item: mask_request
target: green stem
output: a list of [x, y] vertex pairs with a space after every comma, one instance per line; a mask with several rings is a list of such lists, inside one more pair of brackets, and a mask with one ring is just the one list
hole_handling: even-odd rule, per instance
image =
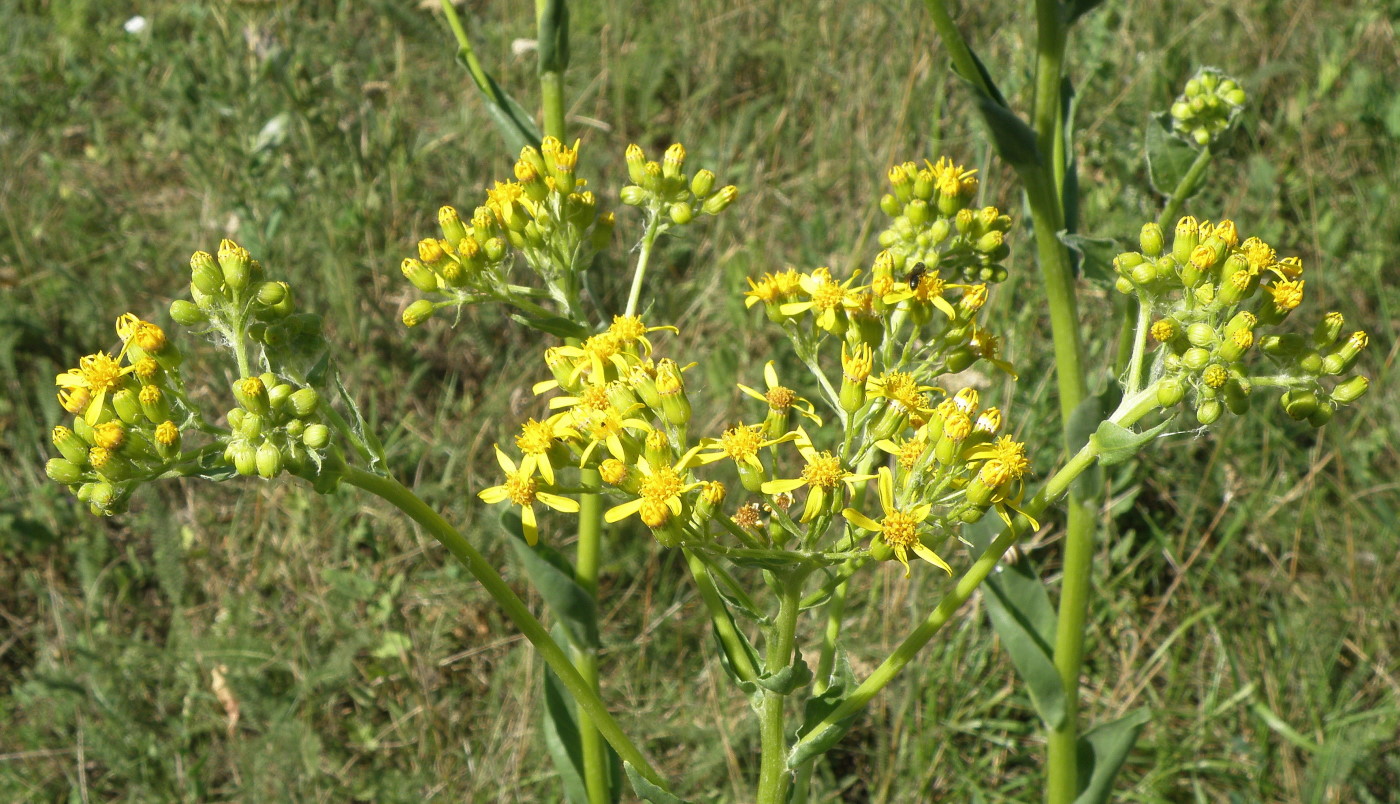
[[[538, 77], [541, 90], [544, 124], [544, 134], [564, 142], [566, 133], [563, 82], [563, 74], [567, 64], [568, 14], [565, 0], [536, 0], [537, 44], [539, 59]], [[554, 58], [547, 63], [547, 54], [552, 54]], [[554, 43], [547, 47], [546, 42]], [[561, 47], [565, 55], [560, 54]]]
[[1047, 774], [1046, 801], [1052, 804], [1071, 804], [1078, 794], [1078, 754], [1079, 676], [1082, 668], [1084, 632], [1087, 617], [1094, 548], [1094, 524], [1090, 512], [1072, 496], [1069, 505], [1062, 559], [1063, 566], [1053, 659], [1064, 692], [1065, 714], [1058, 727], [1051, 729], [1047, 737]]
[[[983, 552], [922, 623], [911, 632], [888, 658], [835, 709], [799, 741], [799, 745], [821, 739], [832, 729], [839, 728], [842, 722], [856, 714], [897, 675], [952, 617], [993, 569], [1027, 526], [1023, 517], [1017, 517]], [[1037, 517], [1067, 492], [1071, 483], [1098, 459], [1098, 445], [1091, 439], [1046, 484], [1023, 509], [1032, 517]], [[1129, 427], [1156, 407], [1154, 386], [1126, 400], [1109, 420], [1123, 427]]]
[[[761, 766], [756, 800], [757, 804], [781, 804], [785, 802], [790, 776], [786, 766], [787, 748], [784, 715], [786, 695], [765, 688], [760, 716], [761, 752]], [[793, 572], [781, 576], [780, 608], [776, 620], [768, 631], [764, 671], [768, 674], [775, 674], [791, 665], [794, 653], [794, 640], [800, 602], [802, 582], [807, 577], [807, 572]]]
[[544, 126], [546, 136], [554, 136], [562, 142], [565, 135], [564, 100], [562, 73], [554, 71], [540, 73], [539, 77], [544, 115]]
[[740, 680], [751, 681], [758, 677], [758, 669], [753, 665], [726, 605], [705, 563], [692, 550], [683, 549], [687, 564], [710, 616], [715, 633], [724, 646], [733, 670]]
[[661, 219], [661, 214], [659, 210], [647, 210], [648, 219], [641, 243], [633, 280], [624, 316], [634, 316], [638, 306], [642, 287], [649, 262], [652, 249], [660, 227]]
[[345, 482], [378, 496], [398, 508], [433, 535], [483, 586], [515, 626], [533, 645], [576, 701], [580, 712], [588, 714], [598, 730], [623, 760], [633, 765], [641, 775], [653, 783], [665, 787], [663, 779], [621, 729], [598, 695], [571, 663], [567, 654], [496, 571], [462, 534], [406, 487], [391, 478], [382, 477], [351, 466], [341, 468]]
[[[602, 484], [596, 469], [580, 469], [580, 481], [583, 486], [595, 490], [580, 495], [578, 539], [574, 574], [576, 584], [597, 604], [603, 512], [603, 497], [596, 491]], [[589, 715], [580, 709], [577, 714], [586, 789], [591, 804], [605, 804], [611, 801], [608, 758], [598, 729]], [[580, 674], [596, 694], [599, 688], [596, 645], [573, 647], [573, 661]]]

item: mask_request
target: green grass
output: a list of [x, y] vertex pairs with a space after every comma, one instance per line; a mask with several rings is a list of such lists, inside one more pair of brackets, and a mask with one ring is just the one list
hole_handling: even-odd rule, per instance
[[[466, 207], [510, 166], [435, 13], [405, 2], [148, 4], [146, 34], [121, 31], [131, 9], [93, 2], [26, 0], [0, 9], [0, 483], [0, 800], [557, 800], [537, 720], [540, 669], [463, 571], [387, 507], [345, 491], [323, 499], [294, 484], [174, 482], [143, 490], [129, 515], [95, 520], [44, 476], [48, 428], [60, 418], [51, 380], [79, 355], [114, 342], [112, 320], [127, 309], [158, 319], [187, 278], [187, 255], [230, 234], [291, 280], [304, 307], [324, 313], [349, 386], [381, 425], [393, 468], [515, 575], [493, 516], [469, 496], [496, 476], [489, 446], [533, 410], [515, 386], [538, 341], [488, 308], [405, 332], [397, 316], [410, 297], [396, 267], [445, 202]], [[1188, 16], [1171, 4], [1135, 2], [1097, 9], [1073, 33], [1084, 231], [1126, 238], [1157, 211], [1141, 162], [1141, 127], [1200, 63], [1233, 72], [1256, 99], [1243, 135], [1189, 210], [1202, 218], [1228, 217], [1306, 262], [1310, 310], [1337, 309], [1371, 334], [1372, 393], [1319, 433], [1267, 406], [1204, 437], [1184, 432], [1116, 476], [1098, 562], [1084, 695], [1087, 717], [1098, 721], [1146, 704], [1155, 713], [1119, 780], [1123, 801], [1389, 801], [1400, 782], [1400, 689], [1390, 660], [1400, 650], [1394, 533], [1400, 405], [1390, 379], [1396, 341], [1394, 176], [1400, 175], [1400, 98], [1393, 93], [1396, 6], [1296, 3], [1213, 4]], [[574, 8], [570, 125], [585, 142], [583, 171], [616, 188], [628, 141], [657, 153], [674, 139], [744, 192], [730, 213], [667, 245], [654, 263], [655, 320], [680, 325], [679, 350], [705, 356], [692, 384], [711, 400], [696, 429], [734, 418], [733, 381], [758, 382], [764, 355], [741, 338], [779, 340], [739, 303], [744, 276], [787, 265], [848, 267], [871, 259], [884, 171], [892, 161], [946, 154], [983, 170], [985, 202], [1020, 211], [1013, 174], [996, 162], [919, 6], [702, 2], [658, 14], [643, 1]], [[818, 775], [819, 801], [1038, 800], [1042, 740], [1028, 701], [975, 602], [834, 751]], [[685, 795], [739, 801], [757, 767], [746, 702], [725, 683], [681, 562], [631, 531], [615, 538], [603, 578], [605, 697]], [[1009, 353], [1026, 379], [1006, 403], [1022, 437], [1058, 443], [1057, 416], [1048, 392], [1049, 342], [1027, 231], [1016, 232], [1011, 279], [993, 297]], [[868, 672], [940, 589], [938, 577], [891, 574], [852, 594], [853, 629], [871, 636], [852, 661]], [[1028, 7], [970, 6], [958, 20], [1010, 97], [1024, 98], [1034, 37]], [[530, 107], [534, 63], [510, 56], [510, 41], [533, 31], [526, 4], [474, 8], [482, 60]], [[1086, 284], [1081, 300], [1092, 365], [1104, 365], [1112, 339], [1112, 298]], [[594, 289], [606, 307], [619, 307], [629, 270], [619, 251]], [[1055, 522], [1029, 557], [1053, 581], [1058, 557]], [[240, 708], [233, 731], [210, 679], [218, 667]], [[203, 398], [217, 400], [229, 377], [214, 375]], [[621, 209], [622, 243], [638, 222]]]

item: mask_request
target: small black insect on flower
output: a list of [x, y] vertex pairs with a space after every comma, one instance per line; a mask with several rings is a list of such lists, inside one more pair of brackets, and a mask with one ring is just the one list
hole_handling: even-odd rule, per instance
[[917, 262], [910, 272], [907, 279], [907, 283], [910, 290], [917, 290], [920, 282], [923, 277], [927, 272], [926, 265], [922, 262]]

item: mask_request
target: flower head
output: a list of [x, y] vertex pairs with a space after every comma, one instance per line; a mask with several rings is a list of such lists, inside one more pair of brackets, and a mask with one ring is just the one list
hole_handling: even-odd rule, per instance
[[513, 504], [521, 507], [522, 530], [528, 544], [534, 546], [538, 539], [537, 522], [533, 506], [537, 502], [559, 511], [573, 513], [580, 509], [577, 500], [539, 490], [532, 472], [523, 467], [519, 467], [497, 446], [496, 451], [498, 462], [505, 473], [505, 481], [500, 485], [484, 489], [477, 494], [479, 498], [490, 505], [508, 500]]
[[851, 507], [842, 510], [842, 516], [854, 526], [877, 534], [876, 538], [888, 545], [906, 570], [906, 578], [910, 574], [908, 558], [910, 552], [952, 575], [952, 568], [932, 550], [923, 544], [920, 535], [921, 526], [931, 513], [932, 506], [924, 502], [907, 509], [897, 507], [894, 500], [892, 475], [888, 467], [880, 467], [877, 482], [883, 517], [877, 522]]

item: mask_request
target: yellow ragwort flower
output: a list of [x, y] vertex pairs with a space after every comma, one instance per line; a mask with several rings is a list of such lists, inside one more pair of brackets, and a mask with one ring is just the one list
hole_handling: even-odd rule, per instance
[[879, 467], [877, 484], [883, 516], [879, 522], [852, 508], [842, 510], [842, 516], [854, 526], [877, 534], [877, 538], [892, 548], [895, 557], [905, 566], [906, 578], [910, 575], [908, 557], [910, 552], [952, 575], [952, 568], [932, 550], [923, 544], [919, 533], [920, 527], [932, 511], [932, 505], [923, 502], [905, 511], [895, 506], [892, 475], [888, 467]]
[[497, 460], [506, 476], [504, 482], [500, 485], [484, 489], [478, 493], [478, 497], [489, 505], [508, 500], [513, 504], [521, 507], [522, 530], [528, 544], [534, 546], [538, 539], [538, 527], [533, 505], [537, 502], [562, 512], [575, 513], [580, 509], [576, 500], [547, 492], [539, 491], [532, 471], [526, 471], [523, 467], [519, 468], [500, 448], [496, 447]]

